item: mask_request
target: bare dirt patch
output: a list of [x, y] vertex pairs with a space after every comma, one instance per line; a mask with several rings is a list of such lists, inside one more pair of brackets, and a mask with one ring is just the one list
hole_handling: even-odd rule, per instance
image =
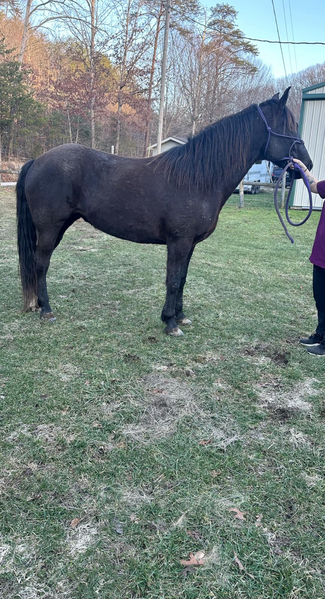
[[79, 377], [81, 374], [81, 370], [77, 367], [72, 364], [68, 363], [64, 364], [63, 363], [58, 366], [58, 368], [52, 373], [59, 377], [59, 379], [63, 382], [68, 382], [74, 379]]
[[243, 355], [248, 357], [252, 359], [253, 363], [261, 364], [267, 362], [274, 362], [276, 365], [286, 367], [289, 361], [289, 353], [284, 351], [275, 350], [267, 344], [260, 343], [253, 347], [244, 348]]
[[130, 507], [135, 508], [139, 508], [143, 504], [150, 504], [152, 500], [153, 496], [151, 496], [143, 490], [135, 488], [129, 488], [123, 492], [123, 501]]
[[202, 440], [201, 445], [212, 445], [226, 452], [227, 447], [240, 439], [238, 428], [232, 419], [220, 417], [218, 413], [205, 412], [203, 407], [200, 403], [199, 398], [195, 396], [191, 385], [180, 380], [157, 373], [153, 373], [143, 379], [144, 391], [141, 401], [137, 402], [142, 411], [138, 423], [125, 426], [122, 430], [123, 434], [143, 443], [148, 443], [168, 437], [175, 433], [179, 422], [185, 417], [195, 417], [195, 431], [193, 441], [197, 443]]
[[272, 413], [274, 419], [278, 419], [280, 422], [286, 420], [297, 413], [311, 414], [313, 410], [312, 402], [308, 401], [312, 396], [318, 395], [319, 391], [315, 388], [315, 384], [319, 382], [315, 379], [306, 379], [304, 382], [293, 385], [291, 389], [285, 391], [278, 386], [271, 384], [263, 388], [258, 390], [259, 396], [259, 403], [260, 407], [269, 409]]
[[74, 557], [77, 557], [78, 555], [86, 552], [88, 548], [92, 546], [96, 541], [98, 535], [98, 531], [96, 527], [91, 523], [85, 523], [79, 525], [75, 530], [69, 531], [67, 542], [70, 554]]
[[144, 409], [137, 424], [125, 426], [122, 433], [144, 443], [149, 442], [155, 439], [165, 438], [171, 435], [176, 431], [178, 422], [185, 416], [193, 414], [198, 410], [192, 389], [189, 385], [183, 382], [157, 374], [153, 374], [144, 378], [144, 392], [140, 405]]

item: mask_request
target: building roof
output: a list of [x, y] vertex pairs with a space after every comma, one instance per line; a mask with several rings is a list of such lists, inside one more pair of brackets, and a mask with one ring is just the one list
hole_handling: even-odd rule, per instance
[[325, 82], [323, 82], [321, 83], [315, 84], [309, 87], [302, 89], [303, 94], [304, 93], [318, 89], [325, 86]]
[[[189, 140], [175, 136], [170, 136], [162, 140], [161, 144], [168, 143], [166, 142], [172, 141], [179, 144], [180, 145], [184, 145]], [[152, 149], [156, 147], [157, 147], [157, 143], [150, 145], [149, 148]]]

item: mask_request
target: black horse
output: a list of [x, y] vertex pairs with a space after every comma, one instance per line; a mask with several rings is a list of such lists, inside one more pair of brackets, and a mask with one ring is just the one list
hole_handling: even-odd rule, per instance
[[22, 168], [17, 185], [17, 211], [18, 245], [21, 278], [26, 310], [40, 307], [42, 319], [54, 320], [47, 293], [46, 276], [53, 250], [57, 247], [69, 226], [80, 217], [107, 234], [138, 243], [167, 245], [166, 299], [161, 316], [167, 334], [182, 335], [177, 325], [190, 323], [183, 311], [183, 292], [190, 260], [196, 244], [210, 236], [216, 227], [220, 210], [251, 166], [258, 160], [267, 159], [283, 167], [290, 152], [311, 168], [311, 160], [297, 133], [297, 124], [286, 105], [290, 87], [281, 98], [277, 95], [258, 106], [252, 105], [238, 114], [224, 118], [208, 127], [181, 147], [172, 149], [154, 158], [136, 159], [115, 156], [74, 144], [66, 144], [50, 150], [37, 159], [27, 162]]

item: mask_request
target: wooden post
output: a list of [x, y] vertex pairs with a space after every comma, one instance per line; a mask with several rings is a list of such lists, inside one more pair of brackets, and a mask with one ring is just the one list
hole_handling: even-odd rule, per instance
[[282, 180], [281, 195], [281, 209], [283, 209], [285, 204], [285, 190], [286, 180], [286, 176], [284, 176]]
[[244, 208], [244, 187], [243, 180], [242, 180], [239, 185], [239, 208]]

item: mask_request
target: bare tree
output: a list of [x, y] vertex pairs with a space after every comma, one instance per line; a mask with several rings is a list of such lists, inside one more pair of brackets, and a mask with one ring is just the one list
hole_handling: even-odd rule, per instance
[[193, 27], [189, 30], [180, 32], [178, 36], [178, 43], [173, 44], [177, 55], [174, 59], [174, 76], [181, 85], [181, 91], [185, 104], [187, 116], [186, 121], [190, 123], [191, 133], [195, 135], [199, 123], [204, 126], [221, 118], [230, 112], [239, 82], [242, 77], [253, 77], [258, 70], [258, 66], [254, 62], [258, 50], [252, 45], [245, 41], [244, 35], [236, 26], [237, 11], [227, 4], [218, 4], [210, 9], [208, 14], [200, 19], [202, 25]]
[[288, 84], [288, 80], [291, 86], [291, 90], [289, 98], [289, 106], [295, 115], [297, 122], [299, 120], [302, 98], [302, 89], [321, 83], [325, 80], [325, 62], [314, 65], [297, 73], [289, 75], [288, 79], [281, 78], [277, 80], [277, 85], [279, 89], [285, 89]]
[[164, 12], [164, 0], [159, 0], [154, 16], [156, 20], [156, 26], [153, 40], [152, 49], [152, 55], [151, 59], [149, 80], [147, 102], [147, 110], [145, 128], [144, 147], [143, 151], [143, 155], [146, 156], [147, 150], [149, 143], [150, 127], [152, 115], [152, 99], [154, 87], [155, 69], [156, 69], [157, 55], [159, 37], [162, 27], [163, 18]]
[[148, 63], [146, 59], [148, 49], [152, 46], [153, 39], [155, 47], [155, 38], [154, 34], [157, 29], [152, 22], [152, 18], [147, 5], [144, 0], [121, 0], [115, 3], [116, 19], [119, 24], [119, 28], [116, 33], [115, 38], [114, 54], [115, 62], [119, 75], [117, 85], [117, 100], [116, 131], [115, 152], [118, 154], [120, 150], [120, 142], [123, 106], [130, 97], [130, 85], [141, 78], [145, 78], [148, 72]]
[[102, 0], [50, 0], [44, 3], [44, 18], [38, 22], [38, 27], [47, 27], [53, 34], [52, 24], [56, 22], [56, 27], [63, 38], [69, 35], [80, 48], [80, 56], [83, 57], [85, 68], [88, 74], [89, 108], [89, 112], [91, 139], [91, 147], [95, 148], [96, 94], [96, 74], [98, 61], [96, 59], [99, 54], [107, 49], [110, 39], [110, 28], [107, 23], [112, 7], [109, 2]]
[[191, 125], [191, 134], [195, 135], [198, 123], [202, 117], [204, 109], [204, 76], [207, 64], [208, 56], [205, 46], [206, 34], [206, 27], [200, 32], [193, 31], [184, 36], [180, 37], [178, 48], [178, 53], [179, 57], [176, 62], [178, 73], [179, 82], [180, 81], [185, 102]]

